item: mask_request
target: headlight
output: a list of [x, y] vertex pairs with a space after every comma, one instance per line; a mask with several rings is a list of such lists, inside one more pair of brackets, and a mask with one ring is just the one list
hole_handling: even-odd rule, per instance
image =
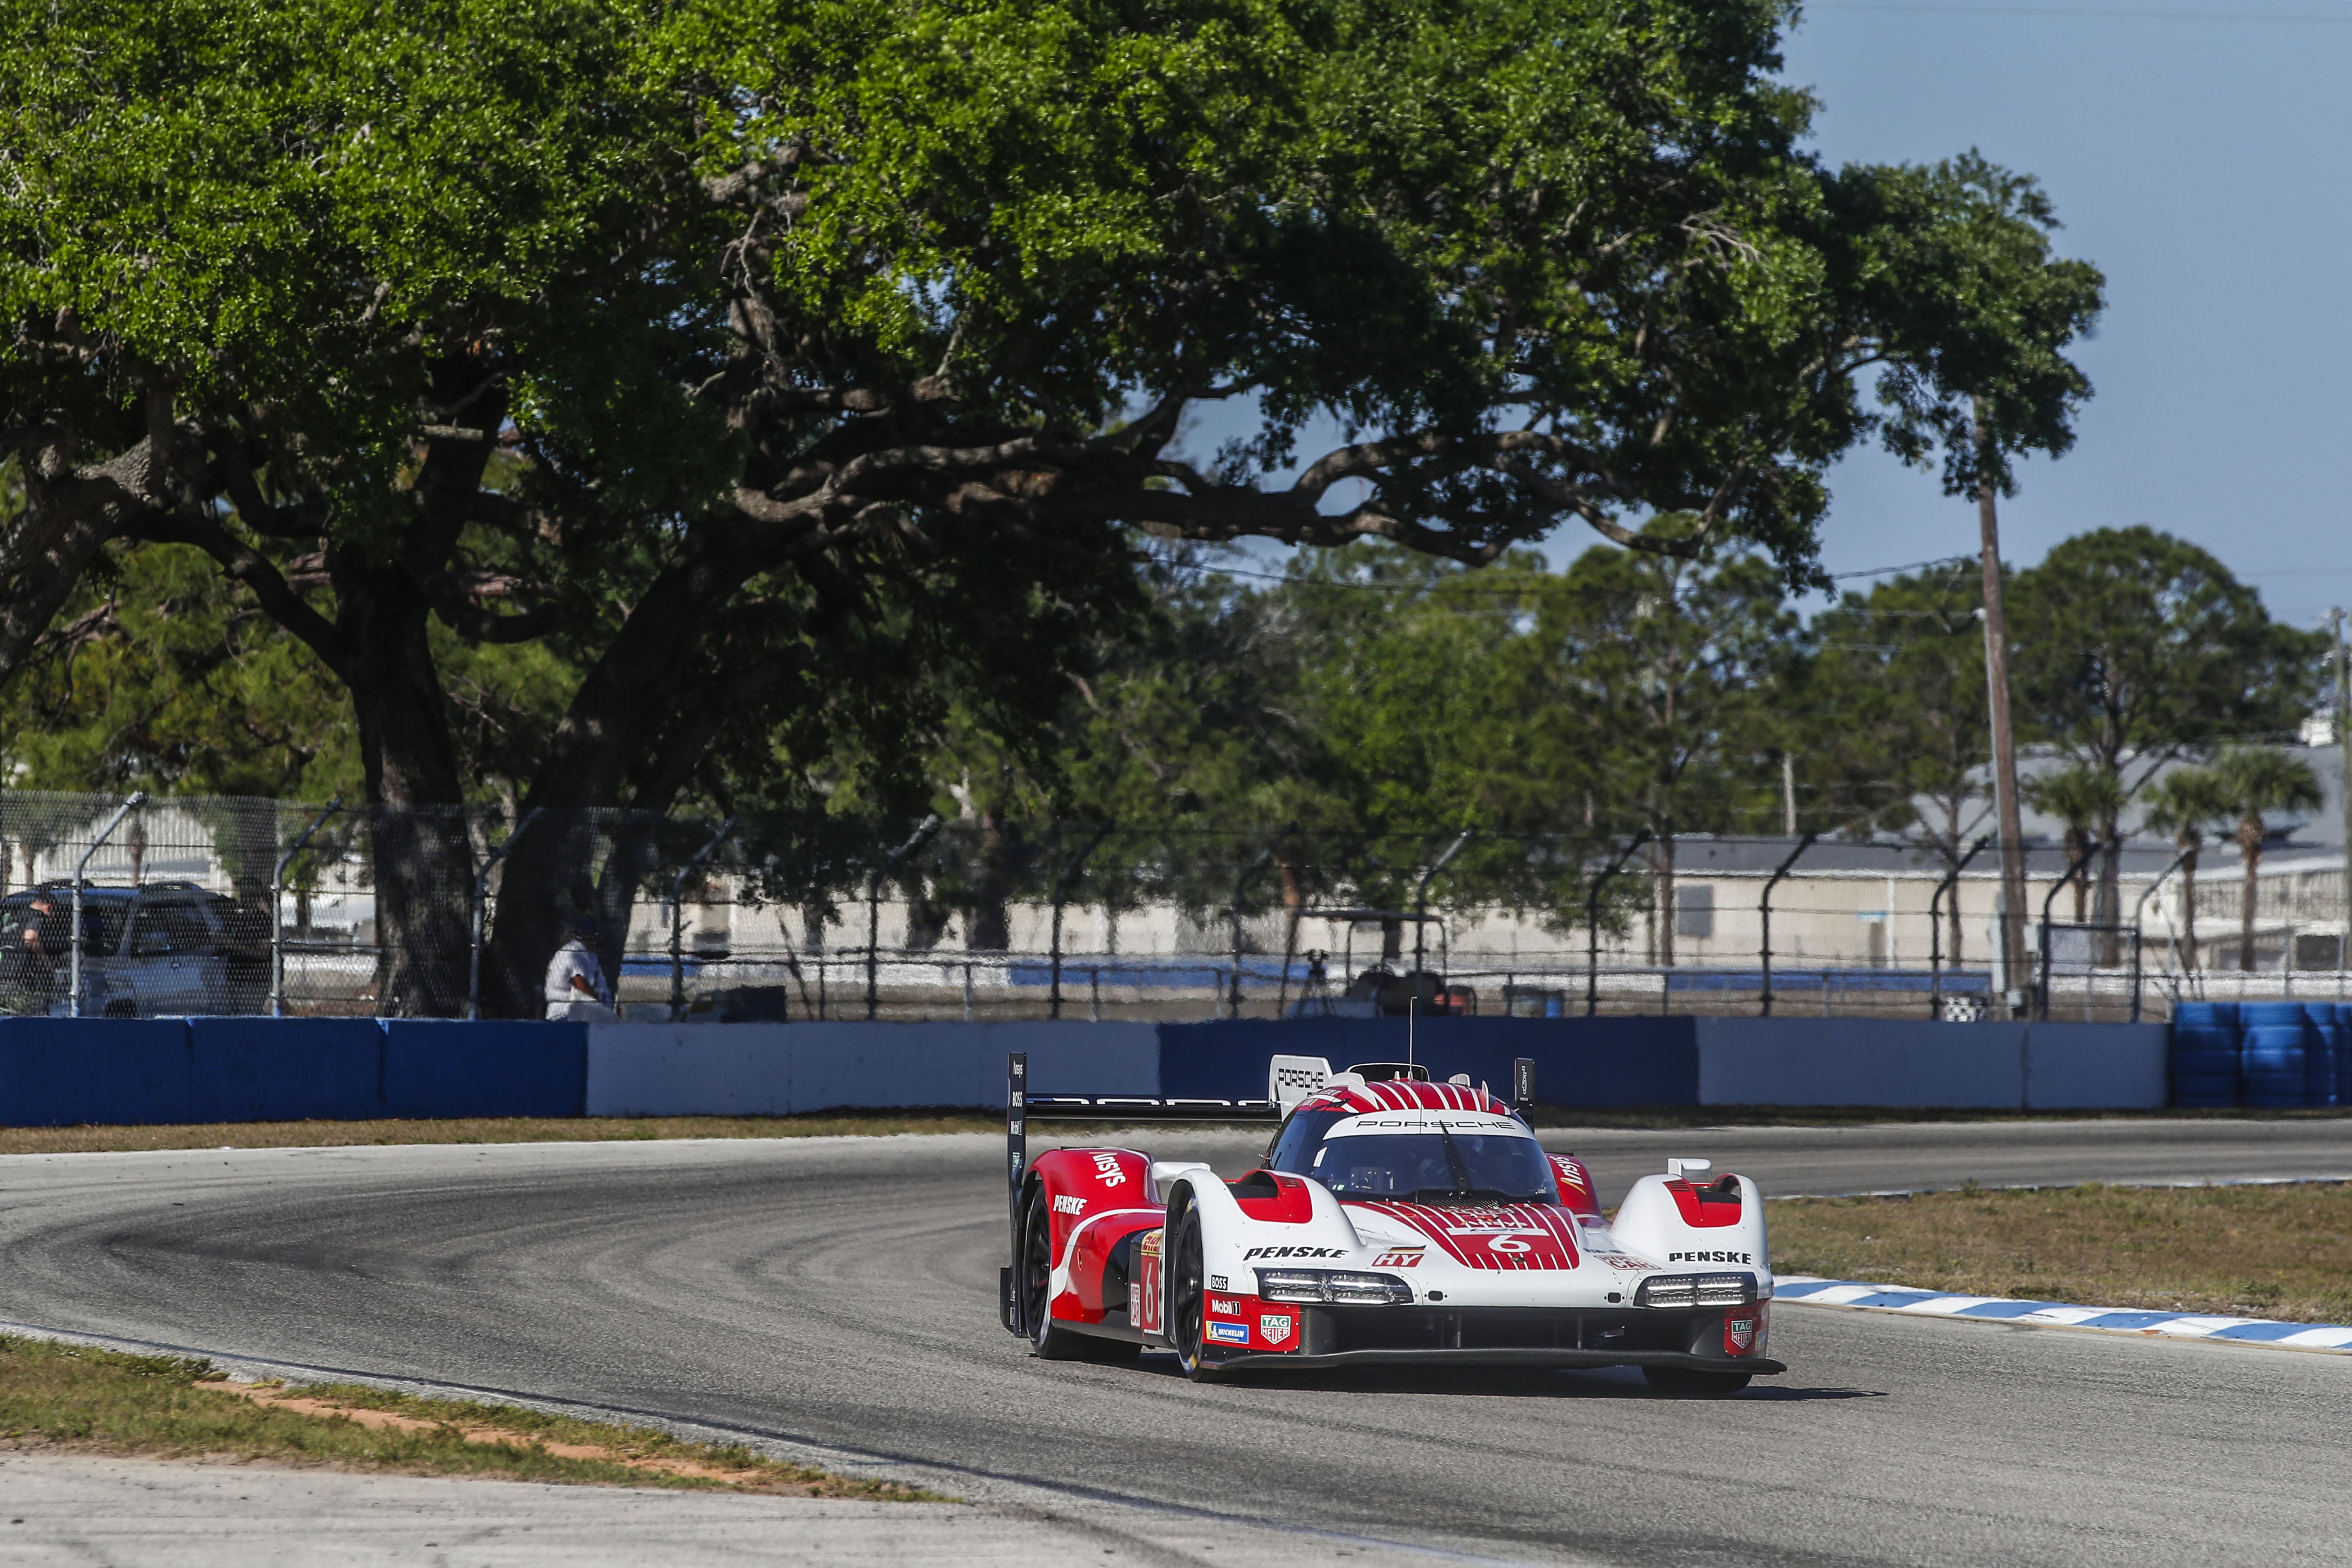
[[1283, 1269], [1255, 1270], [1260, 1299], [1273, 1301], [1358, 1304], [1409, 1304], [1413, 1299], [1410, 1285], [1391, 1275], [1331, 1270]]
[[1643, 1281], [1637, 1290], [1636, 1305], [1646, 1307], [1678, 1307], [1746, 1304], [1758, 1299], [1755, 1276], [1746, 1273], [1716, 1273], [1697, 1275], [1657, 1276]]

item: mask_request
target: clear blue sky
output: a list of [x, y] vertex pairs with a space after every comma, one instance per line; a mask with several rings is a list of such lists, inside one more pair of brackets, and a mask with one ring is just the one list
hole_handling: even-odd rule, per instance
[[[2352, 214], [2345, 162], [2352, 142], [2352, 3], [2314, 0], [2244, 5], [1908, 5], [1811, 4], [1788, 42], [1786, 76], [1822, 98], [1816, 144], [1831, 161], [1928, 161], [1975, 146], [1996, 162], [2039, 175], [2058, 206], [2063, 249], [2100, 265], [2109, 280], [2109, 310], [2081, 357], [2096, 387], [2072, 454], [2026, 466], [2021, 496], [2002, 507], [2004, 555], [2023, 565], [2072, 532], [2142, 522], [2200, 543], [2260, 589], [2275, 615], [2309, 626], [2352, 596], [2352, 501], [2345, 493], [2345, 367], [2352, 353]], [[1833, 476], [1833, 507], [1822, 538], [1830, 570], [1853, 570], [1973, 549], [1973, 509], [1941, 496], [1934, 480], [1874, 453], [1850, 457]]]
[[[2061, 249], [2099, 264], [2109, 280], [2109, 309], [2080, 356], [2097, 389], [2068, 456], [2026, 464], [2021, 495], [2002, 507], [2004, 555], [2030, 565], [2063, 537], [2092, 528], [2143, 523], [2200, 542], [2261, 591], [2276, 616], [2318, 625], [2331, 604], [2352, 603], [2352, 501], [2342, 486], [2347, 411], [2339, 389], [2352, 354], [2352, 209], [2345, 164], [2352, 133], [2352, 0], [2255, 0], [2255, 4], [1811, 4], [1786, 42], [1787, 78], [1822, 99], [1814, 142], [1830, 162], [1927, 162], [1976, 148], [1996, 162], [2039, 176], [2058, 206]], [[1823, 564], [1841, 573], [1975, 550], [1974, 506], [1943, 497], [1936, 479], [1869, 450], [1850, 457], [1832, 474], [1833, 507], [1822, 532]], [[1571, 524], [1549, 541], [1556, 561], [1595, 541]], [[1192, 445], [1213, 448], [1217, 420], [1191, 434]]]

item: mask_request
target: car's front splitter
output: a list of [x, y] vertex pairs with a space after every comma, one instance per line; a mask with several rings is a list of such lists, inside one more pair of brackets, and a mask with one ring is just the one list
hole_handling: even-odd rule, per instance
[[1217, 1370], [1319, 1369], [1383, 1365], [1506, 1366], [1557, 1368], [1587, 1368], [1614, 1366], [1657, 1366], [1713, 1373], [1775, 1375], [1788, 1371], [1785, 1364], [1764, 1357], [1714, 1357], [1676, 1351], [1496, 1347], [1454, 1349], [1365, 1349], [1320, 1354], [1287, 1353], [1242, 1353], [1213, 1361]]

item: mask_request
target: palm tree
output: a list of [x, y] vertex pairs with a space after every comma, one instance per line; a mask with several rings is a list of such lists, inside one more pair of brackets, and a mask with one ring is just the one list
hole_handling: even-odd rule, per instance
[[2258, 863], [2268, 831], [2264, 813], [2312, 810], [2324, 803], [2324, 795], [2317, 776], [2306, 761], [2275, 747], [2241, 747], [2225, 751], [2215, 766], [2231, 810], [2239, 814], [2237, 832], [2243, 867], [2240, 967], [2242, 972], [2253, 972]]
[[[2076, 865], [2095, 841], [2093, 834], [2096, 825], [2112, 820], [2123, 808], [2123, 797], [2117, 777], [2110, 772], [2079, 764], [2023, 782], [2020, 792], [2036, 810], [2059, 819], [2063, 825], [2063, 843], [2068, 867]], [[2074, 924], [2086, 924], [2087, 865], [2074, 876]]]
[[2181, 852], [2184, 967], [2191, 971], [2199, 967], [2196, 930], [2196, 875], [2200, 852], [2209, 832], [2226, 823], [2234, 810], [2226, 784], [2213, 768], [2184, 766], [2162, 776], [2143, 792], [2146, 816], [2141, 831], [2168, 836]]

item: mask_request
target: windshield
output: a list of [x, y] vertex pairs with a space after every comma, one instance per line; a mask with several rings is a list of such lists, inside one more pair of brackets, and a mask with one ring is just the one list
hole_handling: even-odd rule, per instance
[[[1425, 1116], [1330, 1117], [1320, 1126], [1286, 1128], [1271, 1162], [1273, 1168], [1314, 1177], [1339, 1197], [1492, 1203], [1501, 1201], [1559, 1202], [1558, 1191], [1548, 1158], [1533, 1137], [1502, 1125], [1496, 1117], [1432, 1113]], [[1414, 1129], [1391, 1132], [1366, 1124], [1375, 1123]]]

